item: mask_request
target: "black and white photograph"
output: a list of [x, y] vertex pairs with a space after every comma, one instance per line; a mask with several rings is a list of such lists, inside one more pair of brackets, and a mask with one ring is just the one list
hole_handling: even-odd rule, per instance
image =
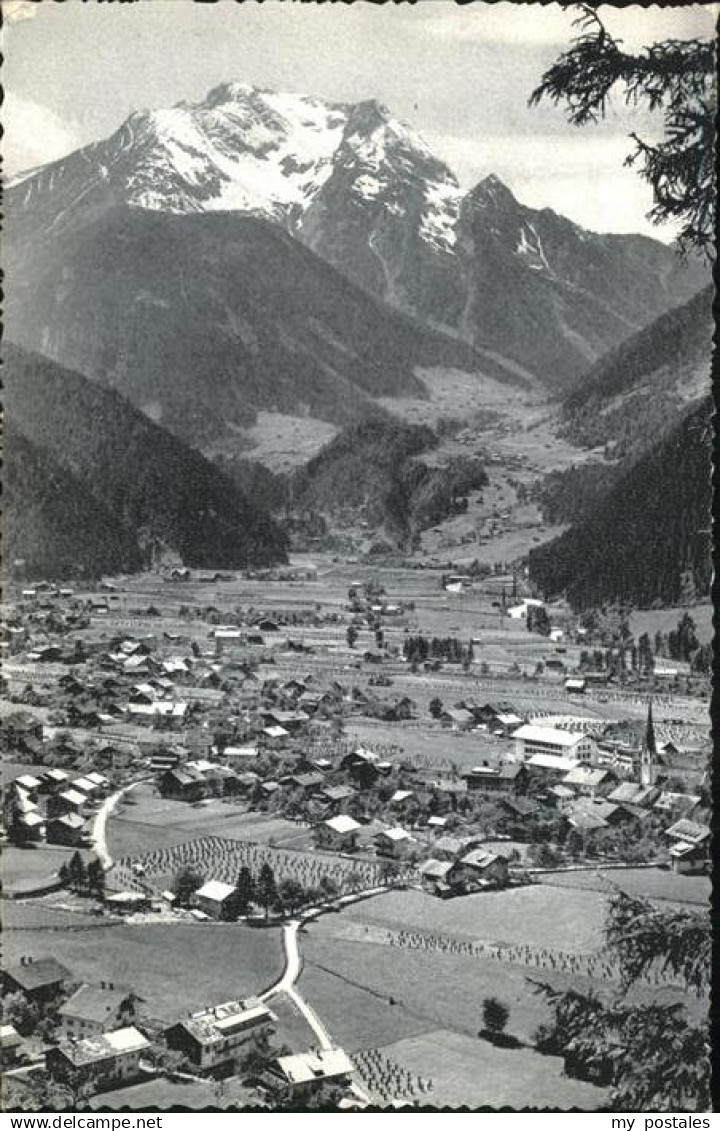
[[711, 1095], [713, 284], [715, 233], [716, 4], [634, 6], [437, 0], [404, 3], [225, 0], [3, 0], [3, 470], [0, 734], [2, 801], [2, 1105], [5, 1112], [372, 1112], [673, 1113], [682, 1127], [710, 1127]]

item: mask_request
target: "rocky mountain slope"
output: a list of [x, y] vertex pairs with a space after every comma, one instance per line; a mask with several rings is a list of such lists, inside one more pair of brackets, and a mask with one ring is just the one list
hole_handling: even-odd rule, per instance
[[709, 592], [711, 576], [711, 499], [712, 403], [707, 395], [668, 435], [648, 452], [608, 491], [586, 519], [555, 540], [530, 552], [530, 577], [547, 596], [564, 593], [577, 609], [623, 601], [648, 608], [653, 602], [676, 603], [680, 598], [704, 596]]
[[683, 265], [670, 247], [643, 236], [598, 234], [587, 231], [549, 209], [535, 210], [522, 205], [498, 179], [490, 175], [463, 199], [458, 229], [459, 253], [466, 282], [465, 305], [457, 324], [464, 337], [510, 355], [557, 390], [581, 379], [586, 370], [600, 357], [667, 308], [691, 294], [707, 280], [699, 263]]
[[[413, 368], [444, 363], [476, 366], [473, 348], [425, 328], [366, 293], [282, 230], [254, 217], [227, 213], [181, 215], [118, 206], [54, 237], [50, 242], [9, 240], [6, 255], [8, 277], [5, 316], [12, 339], [125, 394], [145, 414], [198, 447], [252, 421], [258, 408], [345, 423], [379, 412], [374, 396], [425, 395]], [[505, 371], [506, 380], [517, 382], [512, 372]]]
[[[46, 274], [59, 239], [79, 245], [118, 204], [143, 213], [171, 214], [179, 221], [219, 213], [259, 217], [291, 234], [370, 293], [475, 345], [502, 354], [528, 375], [559, 388], [571, 382], [603, 353], [707, 281], [702, 269], [694, 264], [682, 267], [670, 247], [643, 237], [593, 235], [551, 211], [526, 208], [492, 175], [464, 195], [452, 171], [432, 153], [420, 137], [376, 101], [344, 104], [228, 83], [213, 90], [202, 102], [132, 115], [114, 135], [33, 173], [9, 190], [7, 202], [9, 242], [34, 251]], [[133, 334], [136, 311], [123, 309], [120, 316]], [[303, 264], [316, 288], [317, 271], [306, 258]], [[57, 340], [59, 332], [55, 321], [48, 333]], [[169, 272], [178, 288], [179, 271]], [[286, 256], [297, 262], [287, 243]], [[288, 271], [297, 286], [297, 270]]]
[[231, 568], [284, 560], [286, 541], [275, 523], [210, 462], [146, 418], [118, 395], [52, 362], [6, 343], [3, 369], [5, 410], [10, 422], [7, 450], [11, 473], [6, 484], [4, 530], [10, 529], [14, 556], [30, 555], [21, 530], [25, 506], [35, 526], [29, 538], [31, 548], [40, 545], [41, 532], [49, 538], [44, 557], [33, 549], [35, 559], [64, 568], [71, 559], [88, 569], [128, 569], [167, 553], [193, 567]]

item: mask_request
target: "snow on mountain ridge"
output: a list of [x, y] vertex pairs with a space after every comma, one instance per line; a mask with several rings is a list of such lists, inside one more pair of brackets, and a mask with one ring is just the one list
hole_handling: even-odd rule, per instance
[[303, 217], [335, 172], [342, 171], [351, 197], [361, 207], [379, 207], [396, 222], [408, 215], [403, 192], [410, 182], [425, 199], [416, 220], [419, 237], [436, 252], [453, 252], [461, 192], [454, 176], [412, 128], [393, 118], [386, 106], [372, 100], [355, 104], [335, 103], [303, 95], [257, 88], [245, 83], [230, 82], [214, 88], [203, 101], [132, 115], [124, 128], [123, 149], [133, 148], [135, 161], [125, 181], [129, 204], [147, 209], [183, 212], [236, 210], [262, 216], [296, 230], [302, 227]]
[[[256, 95], [240, 100], [244, 87], [221, 88], [233, 96], [220, 103], [216, 93], [203, 103], [153, 111], [142, 117], [143, 151], [138, 171], [129, 179], [130, 203], [144, 208], [176, 211], [217, 210], [239, 210], [266, 215], [274, 219], [289, 218], [298, 207], [304, 208], [330, 174], [332, 158], [341, 140], [346, 119], [335, 110], [314, 100], [267, 92], [260, 101]], [[179, 190], [168, 200], [168, 184]]]

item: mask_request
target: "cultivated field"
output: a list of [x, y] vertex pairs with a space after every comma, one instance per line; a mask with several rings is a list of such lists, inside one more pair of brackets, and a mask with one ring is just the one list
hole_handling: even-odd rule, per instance
[[594, 1111], [607, 1102], [607, 1090], [564, 1076], [561, 1058], [541, 1055], [531, 1048], [504, 1049], [447, 1029], [439, 1029], [393, 1043], [380, 1049], [381, 1054], [409, 1073], [433, 1081], [425, 1102], [437, 1107], [495, 1108], [569, 1110]]
[[388, 892], [348, 908], [343, 915], [357, 922], [433, 932], [450, 938], [483, 940], [489, 943], [549, 948], [580, 954], [591, 953], [600, 945], [605, 912], [605, 897], [593, 891], [557, 889], [538, 885], [495, 892], [489, 891], [445, 901], [416, 890]]
[[[386, 1050], [396, 1042], [446, 1029], [477, 1042], [478, 1031], [482, 1028], [482, 1001], [485, 996], [498, 996], [510, 1009], [508, 1032], [524, 1043], [530, 1042], [537, 1027], [551, 1016], [543, 999], [533, 993], [526, 978], [534, 975], [559, 986], [569, 984], [564, 977], [543, 970], [542, 975], [518, 967], [456, 955], [407, 950], [326, 937], [318, 924], [310, 929], [302, 947], [306, 959], [299, 989], [321, 1014], [333, 1038], [352, 1051], [374, 1047]], [[446, 1066], [441, 1046], [437, 1046], [433, 1066], [413, 1067], [413, 1071], [438, 1082], [454, 1075]], [[476, 1066], [482, 1064], [487, 1045], [476, 1043]], [[472, 1103], [469, 1092], [455, 1094], [454, 1103]], [[505, 1071], [512, 1074], [518, 1060], [505, 1063]], [[524, 1089], [525, 1103], [533, 1092]]]
[[118, 859], [113, 872], [113, 886], [135, 886], [130, 864], [141, 862], [144, 868], [142, 883], [149, 886], [159, 893], [171, 886], [180, 869], [190, 868], [206, 881], [213, 880], [234, 884], [242, 867], [247, 866], [256, 878], [265, 862], [271, 865], [278, 883], [286, 879], [295, 879], [305, 888], [317, 887], [323, 878], [331, 878], [341, 895], [376, 887], [381, 883], [382, 872], [378, 864], [322, 853], [299, 852], [246, 841], [232, 840], [214, 836], [206, 836], [166, 848], [156, 849], [143, 855], [136, 854]]
[[[601, 991], [611, 998], [621, 993], [633, 1002], [684, 1003], [697, 1018], [707, 1014], [707, 1001], [688, 1000], [682, 987], [667, 982], [662, 972], [654, 972], [626, 991], [621, 990], [618, 968], [601, 948], [606, 902], [604, 894], [593, 890], [532, 887], [441, 902], [414, 891], [385, 893], [309, 925], [303, 937], [304, 964], [300, 990], [322, 1015], [331, 1035], [355, 1054], [364, 1079], [383, 1100], [397, 1094], [437, 1105], [540, 1107], [595, 1109], [607, 1101], [607, 1092], [564, 1076], [561, 1059], [539, 1055], [531, 1046], [538, 1026], [551, 1020], [551, 1011], [544, 998], [532, 990], [535, 981], [585, 993]], [[507, 1033], [518, 1041], [518, 1047], [498, 1049], [476, 1035], [482, 1026], [482, 1002], [489, 996], [498, 997], [509, 1010]]]
[[691, 905], [699, 909], [707, 908], [711, 897], [712, 882], [709, 876], [683, 876], [666, 869], [654, 868], [620, 869], [604, 870], [600, 868], [589, 871], [557, 872], [538, 876], [538, 881], [544, 886], [578, 889], [610, 894], [617, 889], [632, 895], [659, 901]]

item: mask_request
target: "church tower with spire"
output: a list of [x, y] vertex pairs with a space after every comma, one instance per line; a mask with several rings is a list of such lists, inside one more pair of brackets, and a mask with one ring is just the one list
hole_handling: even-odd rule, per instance
[[642, 743], [640, 755], [640, 783], [644, 786], [652, 786], [656, 783], [657, 771], [657, 751], [652, 710], [652, 699], [648, 705], [648, 713], [645, 733]]

